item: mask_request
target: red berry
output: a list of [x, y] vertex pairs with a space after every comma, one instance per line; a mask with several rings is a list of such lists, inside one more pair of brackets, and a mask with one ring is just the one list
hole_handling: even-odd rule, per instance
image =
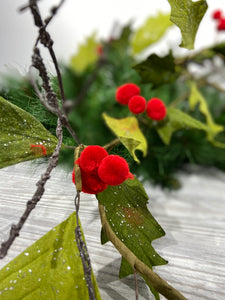
[[225, 30], [225, 18], [221, 18], [221, 20], [220, 18], [218, 22], [217, 29], [218, 31], [222, 31]]
[[87, 146], [82, 152], [80, 158], [75, 162], [79, 164], [79, 165], [82, 170], [87, 173], [96, 173], [97, 175], [98, 169], [98, 168], [103, 158], [107, 156], [108, 154], [106, 150], [102, 147], [97, 145], [89, 145], [91, 146]]
[[107, 184], [113, 186], [121, 184], [124, 181], [129, 178], [133, 178], [133, 175], [129, 172], [129, 168], [128, 164], [125, 159], [117, 155], [109, 155], [103, 159], [100, 165], [98, 170], [98, 174], [101, 180]]
[[144, 112], [146, 108], [146, 101], [144, 97], [137, 95], [135, 96], [133, 96], [129, 101], [128, 106], [130, 111], [135, 114], [139, 114]]
[[129, 101], [133, 96], [141, 94], [140, 93], [140, 88], [135, 84], [131, 83], [127, 83], [127, 84], [122, 85], [117, 88], [115, 97], [118, 102], [123, 105], [127, 105]]
[[[98, 176], [97, 174], [89, 174], [85, 172], [81, 169], [82, 190], [82, 192], [91, 194], [95, 194], [99, 193], [103, 191], [107, 188], [107, 185], [103, 182], [101, 180]], [[73, 170], [72, 175], [72, 180], [75, 185], [75, 174]]]
[[148, 117], [154, 120], [156, 120], [158, 121], [163, 119], [166, 115], [167, 111], [166, 112], [166, 107], [162, 100], [161, 100], [157, 98], [153, 98], [149, 100], [147, 104], [147, 109], [146, 107]]
[[212, 18], [215, 19], [220, 19], [222, 16], [222, 11], [220, 10], [215, 10], [212, 15]]
[[103, 49], [102, 45], [97, 45], [96, 47], [96, 51], [99, 57], [100, 56], [103, 54]]

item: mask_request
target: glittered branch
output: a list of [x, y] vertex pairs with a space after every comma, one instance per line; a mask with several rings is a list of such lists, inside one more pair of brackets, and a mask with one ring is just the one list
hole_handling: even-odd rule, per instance
[[[80, 168], [78, 164], [74, 164], [74, 169], [76, 181], [76, 185], [77, 193], [74, 200], [76, 211], [76, 219], [77, 225], [75, 229], [75, 236], [80, 255], [82, 262], [85, 278], [86, 279], [89, 296], [89, 300], [94, 300], [95, 298], [94, 289], [91, 277], [92, 275], [92, 270], [91, 263], [86, 244], [82, 236], [79, 221], [79, 215], [80, 197], [80, 193], [82, 189], [82, 185], [81, 174]], [[85, 148], [83, 147], [85, 146], [81, 145], [75, 149], [74, 154], [74, 161], [75, 161], [80, 157], [81, 151]]]
[[135, 256], [133, 252], [119, 239], [111, 228], [109, 224], [105, 213], [105, 209], [103, 205], [99, 203], [99, 211], [101, 219], [102, 226], [108, 238], [119, 252], [138, 273], [140, 273], [155, 290], [170, 300], [187, 300], [182, 294], [170, 285], [160, 277], [145, 264]]
[[37, 188], [31, 200], [28, 201], [26, 206], [27, 206], [24, 212], [19, 221], [16, 225], [14, 223], [11, 227], [11, 228], [8, 240], [4, 242], [1, 244], [0, 253], [0, 257], [1, 259], [5, 257], [6, 256], [9, 249], [16, 237], [19, 236], [20, 231], [28, 218], [31, 212], [36, 206], [39, 201], [43, 195], [45, 190], [45, 185], [48, 180], [50, 177], [51, 172], [57, 165], [59, 156], [59, 152], [62, 144], [63, 136], [63, 132], [61, 123], [59, 119], [58, 118], [58, 122], [56, 130], [56, 134], [58, 138], [58, 142], [56, 147], [52, 155], [49, 160], [47, 168], [44, 174], [42, 174], [41, 179], [36, 183], [37, 187]]

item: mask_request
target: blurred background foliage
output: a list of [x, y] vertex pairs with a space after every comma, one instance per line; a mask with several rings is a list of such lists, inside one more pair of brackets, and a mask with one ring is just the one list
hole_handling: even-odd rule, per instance
[[[61, 64], [64, 88], [67, 101], [66, 107], [71, 125], [76, 131], [82, 143], [86, 145], [97, 144], [103, 146], [116, 138], [105, 123], [102, 117], [103, 111], [113, 118], [121, 118], [133, 115], [126, 107], [115, 101], [115, 93], [118, 86], [128, 82], [133, 82], [140, 86], [142, 95], [148, 100], [153, 97], [157, 97], [163, 100], [167, 107], [174, 107], [179, 109], [205, 124], [207, 116], [200, 112], [199, 103], [191, 111], [188, 99], [190, 95], [190, 82], [195, 82], [208, 108], [212, 118], [216, 124], [225, 126], [225, 93], [221, 86], [210, 81], [210, 76], [215, 75], [215, 68], [219, 72], [223, 70], [225, 57], [225, 43], [221, 43], [183, 57], [175, 57], [169, 48], [167, 54], [161, 57], [155, 54], [150, 54], [147, 58], [141, 53], [163, 37], [169, 27], [174, 26], [169, 20], [169, 16], [159, 13], [158, 16], [149, 18], [144, 25], [134, 32], [130, 23], [120, 30], [119, 34], [110, 36], [108, 40], [98, 40], [94, 32], [71, 58], [69, 65]], [[223, 130], [216, 136], [216, 140], [222, 147], [208, 141], [206, 132], [188, 128], [178, 130], [173, 133], [170, 144], [166, 145], [159, 136], [155, 127], [142, 122], [142, 116], [137, 116], [140, 128], [147, 140], [148, 146], [148, 153], [145, 158], [140, 151], [135, 152], [142, 163], [136, 163], [126, 148], [121, 144], [115, 146], [111, 151], [126, 158], [130, 165], [131, 171], [144, 180], [148, 180], [163, 187], [178, 188], [179, 182], [176, 177], [176, 171], [182, 168], [187, 163], [216, 167], [225, 171], [225, 150], [223, 146], [225, 142], [225, 134]], [[35, 94], [29, 82], [29, 76], [15, 78], [4, 76], [0, 96], [30, 113], [36, 118], [54, 135], [57, 118], [44, 108]], [[73, 148], [62, 148], [59, 163], [71, 172], [73, 167]], [[204, 67], [206, 62], [212, 66], [209, 72], [199, 77], [191, 70], [190, 66]], [[68, 132], [64, 129], [64, 144], [68, 146], [75, 146], [74, 142]], [[57, 78], [50, 74], [55, 92], [59, 95]], [[215, 66], [215, 59], [219, 60], [220, 67]], [[151, 24], [159, 29], [153, 32]]]

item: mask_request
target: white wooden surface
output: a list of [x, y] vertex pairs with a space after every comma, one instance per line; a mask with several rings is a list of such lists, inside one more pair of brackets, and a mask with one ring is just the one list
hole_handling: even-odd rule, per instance
[[[153, 215], [159, 222], [166, 232], [166, 236], [153, 242], [154, 247], [163, 257], [169, 261], [168, 265], [153, 268], [157, 273], [180, 291], [190, 300], [225, 300], [225, 174], [215, 169], [193, 168], [188, 167], [188, 173], [180, 172], [179, 177], [182, 183], [182, 188], [177, 191], [165, 191], [145, 183], [145, 187], [150, 198], [149, 208]], [[100, 222], [97, 207], [97, 202], [94, 196], [82, 194], [80, 216], [86, 239], [93, 267], [103, 300], [113, 299], [118, 300], [135, 299], [133, 276], [121, 280], [117, 279], [120, 261], [120, 256], [110, 243], [103, 246], [100, 243]], [[71, 175], [57, 167], [46, 187], [45, 195], [30, 216], [20, 235], [15, 241], [6, 258], [0, 261], [0, 268], [6, 264], [53, 227], [68, 217], [74, 210], [74, 187], [71, 181]], [[31, 197], [35, 188], [35, 184], [45, 169], [45, 164], [38, 166], [29, 162], [26, 162], [0, 170], [0, 236], [2, 241], [6, 238], [11, 224], [17, 221], [24, 209], [26, 203]], [[139, 277], [139, 299], [153, 299], [143, 280]]]

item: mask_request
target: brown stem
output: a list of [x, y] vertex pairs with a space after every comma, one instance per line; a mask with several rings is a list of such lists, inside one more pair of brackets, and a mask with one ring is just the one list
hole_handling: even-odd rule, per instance
[[[75, 164], [74, 167], [75, 176], [76, 180], [76, 185], [77, 193], [74, 200], [76, 211], [76, 220], [77, 224], [75, 230], [75, 236], [78, 248], [82, 262], [84, 273], [84, 275], [86, 280], [89, 296], [89, 300], [95, 300], [94, 288], [93, 285], [91, 277], [92, 273], [92, 270], [91, 263], [87, 247], [85, 242], [82, 236], [79, 221], [79, 217], [78, 212], [79, 214], [80, 198], [80, 193], [82, 189], [82, 185], [81, 174], [80, 168], [78, 164]], [[80, 154], [83, 149], [83, 144], [75, 149], [75, 155], [74, 159], [75, 161], [79, 158]]]
[[138, 298], [138, 288], [137, 273], [135, 267], [134, 270], [134, 274], [135, 288], [135, 296], [136, 300], [138, 300], [139, 296]]
[[126, 247], [126, 245], [119, 239], [111, 228], [107, 220], [104, 207], [103, 205], [99, 203], [99, 209], [101, 220], [102, 226], [105, 231], [108, 238], [113, 244], [120, 253], [137, 272], [144, 276], [151, 286], [157, 291], [168, 299], [171, 300], [187, 300], [182, 294], [170, 285], [160, 277], [146, 265], [136, 257], [130, 249]]
[[120, 139], [118, 138], [115, 139], [107, 144], [102, 148], [105, 148], [109, 153], [111, 149], [115, 146], [120, 143]]

